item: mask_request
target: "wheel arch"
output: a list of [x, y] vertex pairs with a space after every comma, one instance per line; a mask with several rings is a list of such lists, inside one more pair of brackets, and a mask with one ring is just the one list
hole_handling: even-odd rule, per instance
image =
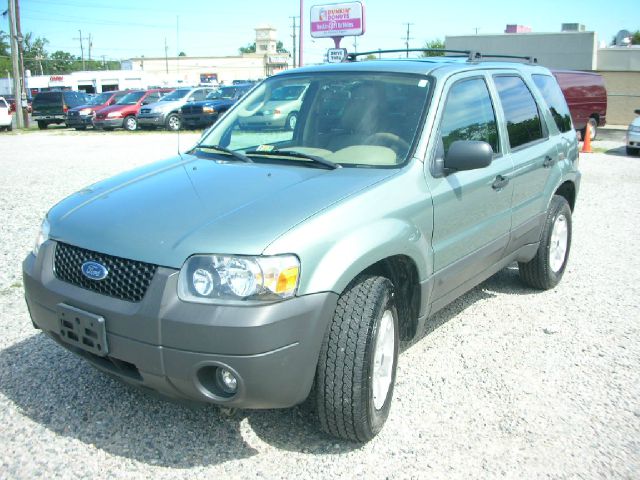
[[564, 197], [567, 201], [569, 205], [572, 212], [573, 212], [575, 206], [576, 196], [576, 186], [572, 181], [568, 180], [563, 183], [558, 187], [554, 193], [554, 195], [558, 195]]

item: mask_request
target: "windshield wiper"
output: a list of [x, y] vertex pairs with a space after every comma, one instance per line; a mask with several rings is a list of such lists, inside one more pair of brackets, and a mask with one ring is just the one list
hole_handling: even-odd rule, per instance
[[306, 159], [330, 169], [336, 169], [342, 166], [338, 164], [319, 156], [304, 153], [291, 150], [279, 150], [275, 149], [273, 150], [267, 150], [263, 151], [259, 150], [246, 151], [247, 155], [272, 156], [299, 158]]
[[236, 159], [248, 163], [253, 163], [253, 160], [241, 153], [220, 145], [204, 145], [200, 144], [194, 148], [197, 148], [216, 150], [230, 155]]

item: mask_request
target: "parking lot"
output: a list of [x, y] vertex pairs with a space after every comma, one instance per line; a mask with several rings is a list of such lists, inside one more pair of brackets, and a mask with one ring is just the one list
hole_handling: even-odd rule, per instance
[[23, 296], [20, 263], [31, 249], [41, 217], [57, 201], [87, 185], [118, 172], [173, 155], [196, 141], [199, 133], [80, 132], [53, 127], [49, 130], [0, 135], [0, 463], [0, 478], [135, 478], [492, 478], [579, 477], [636, 478], [640, 469], [640, 224], [640, 157], [625, 156], [621, 131], [607, 130], [593, 144], [596, 153], [581, 155], [582, 183], [574, 216], [574, 232], [569, 264], [563, 280], [556, 289], [541, 293], [522, 286], [515, 267], [507, 268], [454, 302], [430, 320], [430, 333], [401, 353], [393, 406], [382, 434], [364, 446], [340, 441], [320, 433], [301, 407], [288, 410], [242, 411], [230, 416], [214, 407], [183, 405], [162, 400], [107, 377], [32, 328]]

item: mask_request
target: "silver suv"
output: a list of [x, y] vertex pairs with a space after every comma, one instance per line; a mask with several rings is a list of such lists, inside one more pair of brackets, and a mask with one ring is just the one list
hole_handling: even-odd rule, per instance
[[[252, 408], [285, 408], [308, 400], [314, 406], [322, 429], [336, 436], [366, 442], [383, 428], [392, 401], [400, 341], [418, 340], [426, 332], [430, 316], [496, 272], [517, 261], [523, 283], [537, 289], [552, 289], [563, 277], [572, 240], [572, 216], [580, 181], [577, 140], [567, 105], [553, 74], [541, 66], [509, 62], [490, 62], [471, 54], [469, 59], [444, 57], [404, 60], [379, 60], [308, 67], [288, 71], [265, 79], [223, 115], [188, 152], [93, 185], [59, 202], [48, 213], [33, 251], [23, 263], [26, 300], [35, 326], [97, 367], [131, 383], [177, 397], [231, 407]], [[272, 98], [274, 93], [291, 86], [303, 87], [296, 123], [267, 130], [240, 129], [242, 119]]]
[[158, 102], [144, 106], [140, 110], [137, 116], [138, 126], [143, 129], [162, 127], [172, 131], [180, 130], [181, 126], [180, 108], [187, 103], [201, 101], [214, 89], [203, 87], [197, 87], [195, 88], [179, 88], [167, 95], [161, 98]]

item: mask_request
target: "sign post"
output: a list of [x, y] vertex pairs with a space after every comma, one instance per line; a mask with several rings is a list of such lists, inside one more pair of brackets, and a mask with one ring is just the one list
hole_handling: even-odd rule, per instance
[[340, 50], [340, 42], [344, 36], [359, 36], [365, 33], [365, 8], [363, 2], [357, 1], [355, 2], [349, 2], [312, 6], [310, 14], [310, 24], [311, 36], [315, 38], [332, 38], [334, 41], [335, 49], [330, 49], [327, 55], [328, 61], [335, 60], [339, 54], [335, 51]]

